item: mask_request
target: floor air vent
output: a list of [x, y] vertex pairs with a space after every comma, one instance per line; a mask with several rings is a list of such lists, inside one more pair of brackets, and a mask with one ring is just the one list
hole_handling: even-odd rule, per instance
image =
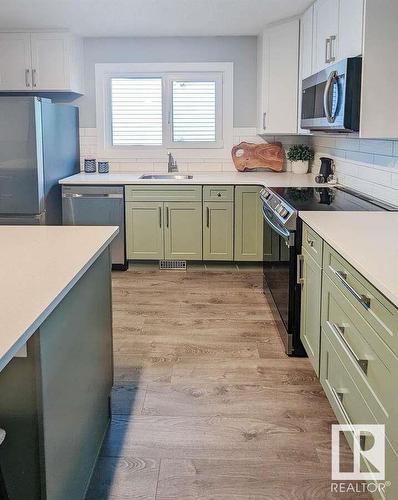
[[161, 260], [159, 266], [160, 264], [160, 270], [185, 270], [187, 269], [187, 265], [186, 261], [178, 260]]

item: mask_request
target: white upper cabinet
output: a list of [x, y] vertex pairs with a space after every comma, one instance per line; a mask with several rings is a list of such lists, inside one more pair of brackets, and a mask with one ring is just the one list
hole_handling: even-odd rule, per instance
[[31, 63], [30, 40], [30, 35], [22, 33], [8, 33], [6, 34], [0, 33], [0, 90], [17, 90], [15, 91], [29, 90], [31, 83]]
[[380, 139], [398, 139], [398, 93], [397, 89], [398, 75], [398, 65], [396, 59], [398, 52], [398, 36], [397, 32], [398, 4], [397, 0], [366, 0], [364, 35], [361, 111], [360, 137]]
[[0, 33], [0, 91], [8, 91], [73, 92], [82, 93], [82, 46], [80, 40], [68, 33], [52, 32], [38, 32], [36, 33]]
[[298, 112], [299, 36], [299, 20], [295, 19], [267, 28], [259, 38], [258, 53], [258, 133], [267, 134], [297, 134]]
[[363, 30], [364, 0], [340, 0], [339, 11], [339, 22], [338, 45], [338, 59], [344, 59], [350, 57], [354, 57], [362, 55]]
[[317, 0], [314, 6], [314, 73], [320, 71], [336, 61], [336, 55], [338, 31], [339, 11], [339, 0]]
[[304, 79], [312, 75], [313, 73], [313, 51], [314, 13], [314, 6], [311, 6], [302, 16], [300, 20], [300, 58], [301, 78]]
[[349, 57], [354, 57], [362, 54], [362, 44], [363, 18], [364, 0], [317, 0], [314, 5], [314, 32], [313, 59], [314, 63], [313, 72], [315, 73], [340, 60]]

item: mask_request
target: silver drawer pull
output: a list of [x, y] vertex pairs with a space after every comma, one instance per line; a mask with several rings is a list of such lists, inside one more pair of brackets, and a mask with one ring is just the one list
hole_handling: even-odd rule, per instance
[[347, 341], [344, 335], [345, 331], [345, 328], [338, 325], [334, 323], [327, 321], [327, 323], [331, 330], [340, 338], [344, 345], [347, 349], [356, 362], [365, 374], [367, 376], [368, 364], [368, 360], [364, 359], [360, 359], [351, 347]]
[[360, 294], [348, 283], [347, 278], [347, 274], [342, 271], [338, 271], [334, 270], [333, 271], [336, 276], [341, 282], [345, 287], [355, 298], [365, 309], [369, 309], [370, 307], [370, 298], [362, 294]]
[[307, 244], [311, 247], [313, 247], [315, 242], [307, 237], [306, 242], [307, 240]]
[[337, 390], [333, 387], [331, 387], [331, 390], [334, 397], [338, 405], [340, 410], [343, 414], [346, 421], [347, 421], [348, 425], [352, 426], [353, 425], [351, 419], [348, 414], [344, 406], [343, 401], [344, 395], [346, 392], [341, 390], [339, 391]]
[[302, 275], [302, 266], [304, 259], [304, 255], [297, 255], [297, 281], [296, 279], [297, 284], [301, 285], [302, 287], [304, 284], [304, 278]]

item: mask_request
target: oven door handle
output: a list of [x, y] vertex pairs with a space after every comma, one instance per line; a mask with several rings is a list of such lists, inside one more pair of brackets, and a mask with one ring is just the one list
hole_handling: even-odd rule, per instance
[[272, 219], [268, 216], [267, 211], [263, 205], [262, 213], [263, 211], [263, 216], [265, 220], [272, 229], [286, 241], [286, 243], [289, 247], [294, 245], [294, 241], [293, 234], [291, 233], [287, 230], [284, 231], [282, 228], [272, 221]]

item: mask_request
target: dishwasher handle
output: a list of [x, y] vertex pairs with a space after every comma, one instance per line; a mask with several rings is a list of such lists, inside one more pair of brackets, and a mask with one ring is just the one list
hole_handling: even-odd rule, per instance
[[63, 193], [62, 196], [64, 198], [81, 198], [102, 199], [107, 198], [116, 199], [123, 199], [123, 194], [109, 193], [88, 193], [84, 194], [80, 193]]

